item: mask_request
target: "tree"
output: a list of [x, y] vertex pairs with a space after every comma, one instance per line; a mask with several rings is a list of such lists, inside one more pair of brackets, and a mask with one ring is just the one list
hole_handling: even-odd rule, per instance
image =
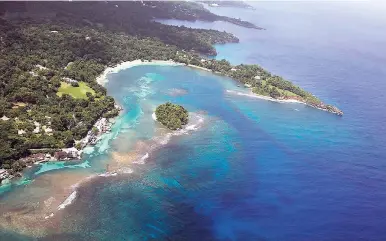
[[281, 94], [276, 87], [272, 87], [269, 93], [272, 98], [277, 98], [281, 96]]
[[157, 120], [158, 121], [165, 126], [170, 129], [173, 130], [181, 129], [184, 124], [185, 126], [188, 122], [188, 111], [183, 107], [179, 105], [173, 104], [169, 102], [166, 103], [161, 105], [156, 108], [156, 112], [155, 112]]

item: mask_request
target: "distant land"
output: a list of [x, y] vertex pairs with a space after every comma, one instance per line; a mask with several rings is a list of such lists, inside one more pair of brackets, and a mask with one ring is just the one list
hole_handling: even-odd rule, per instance
[[208, 4], [209, 6], [216, 7], [235, 7], [239, 8], [254, 9], [254, 7], [253, 7], [247, 3], [243, 1], [200, 1], [200, 2]]

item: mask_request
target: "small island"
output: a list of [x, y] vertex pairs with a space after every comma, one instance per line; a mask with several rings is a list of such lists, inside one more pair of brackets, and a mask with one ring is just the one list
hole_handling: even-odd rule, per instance
[[155, 113], [157, 121], [158, 121], [163, 125], [169, 129], [173, 130], [177, 130], [182, 128], [182, 127], [188, 123], [188, 112], [183, 106], [167, 102], [167, 103], [159, 105], [156, 109]]

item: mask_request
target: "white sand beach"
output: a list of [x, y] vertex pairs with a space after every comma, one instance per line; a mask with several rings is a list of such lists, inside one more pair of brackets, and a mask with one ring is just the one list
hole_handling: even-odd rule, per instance
[[271, 97], [259, 95], [252, 92], [248, 93], [245, 93], [232, 90], [226, 90], [227, 93], [234, 95], [244, 96], [253, 98], [257, 98], [270, 101], [282, 103], [294, 103], [307, 104], [305, 103], [297, 100], [291, 99], [282, 100], [278, 99], [275, 99]]
[[[212, 72], [211, 70], [206, 68], [194, 65], [187, 65], [183, 63], [179, 63], [171, 60], [166, 61], [164, 60], [159, 60], [143, 61], [138, 59], [136, 60], [123, 62], [113, 67], [106, 68], [104, 72], [96, 79], [97, 83], [103, 86], [108, 82], [107, 75], [113, 73], [117, 73], [122, 70], [130, 68], [137, 66], [148, 65], [171, 66], [185, 66], [205, 71]], [[282, 100], [276, 99], [269, 97], [256, 94], [251, 91], [250, 93], [245, 93], [232, 90], [225, 91], [230, 94], [240, 95], [255, 98], [276, 102], [283, 103], [296, 103], [307, 104], [297, 100], [292, 99]]]
[[108, 82], [107, 75], [113, 73], [118, 73], [119, 71], [137, 66], [146, 65], [150, 65], [171, 66], [179, 66], [186, 65], [182, 63], [178, 63], [171, 60], [166, 61], [162, 60], [154, 60], [142, 62], [142, 60], [138, 59], [136, 60], [123, 62], [113, 67], [110, 67], [106, 68], [104, 72], [96, 79], [97, 83], [103, 86]]

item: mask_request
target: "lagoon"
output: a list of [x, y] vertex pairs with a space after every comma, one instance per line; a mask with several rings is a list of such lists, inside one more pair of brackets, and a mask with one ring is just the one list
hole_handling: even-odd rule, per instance
[[[337, 10], [334, 5], [325, 5], [318, 9], [316, 5], [281, 3], [263, 3], [257, 6], [265, 11], [215, 9], [224, 15], [238, 14], [268, 30], [252, 32], [226, 23], [227, 30], [240, 36], [241, 43], [218, 46], [219, 58], [225, 57], [233, 63], [258, 63], [277, 74], [281, 75], [343, 109], [345, 116], [340, 117], [295, 103], [276, 103], [240, 95], [232, 95], [227, 90], [243, 92], [232, 80], [203, 71], [194, 70], [181, 66], [139, 66], [109, 74], [106, 89], [125, 109], [108, 136], [86, 154], [83, 165], [73, 168], [63, 168], [39, 173], [39, 167], [30, 170], [31, 181], [14, 188], [0, 199], [2, 210], [17, 212], [12, 220], [20, 229], [9, 227], [0, 233], [7, 240], [34, 240], [32, 236], [45, 236], [47, 240], [56, 239], [127, 240], [375, 240], [386, 240], [384, 226], [386, 214], [386, 180], [384, 175], [386, 168], [384, 113], [382, 104], [386, 101], [384, 93], [386, 74], [382, 68], [384, 48], [376, 43], [384, 38], [377, 25], [356, 18], [357, 28], [347, 28], [346, 21], [354, 21], [352, 13], [344, 9]], [[204, 120], [193, 129], [173, 135], [159, 127], [151, 116], [156, 106], [167, 101], [180, 104]], [[53, 208], [46, 211], [48, 215], [72, 193], [71, 185], [77, 189], [77, 196], [72, 203], [49, 219], [36, 222], [31, 231], [28, 221], [40, 216], [32, 211], [23, 213], [51, 200]], [[102, 175], [110, 170], [122, 170], [118, 175]], [[170, 94], [176, 89], [185, 90], [181, 95]], [[53, 201], [51, 195], [62, 197]], [[54, 167], [40, 167], [44, 171]]]

